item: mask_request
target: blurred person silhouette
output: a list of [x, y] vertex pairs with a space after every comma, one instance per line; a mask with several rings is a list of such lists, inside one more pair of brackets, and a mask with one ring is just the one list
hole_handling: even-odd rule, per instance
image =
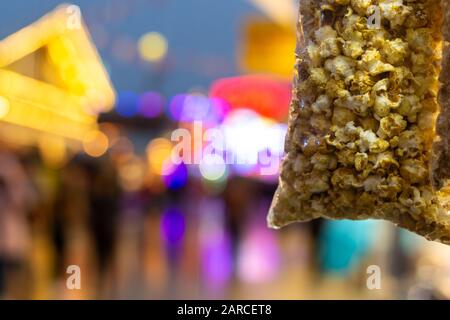
[[33, 189], [17, 156], [5, 150], [1, 150], [0, 153], [0, 297], [5, 298], [25, 298], [26, 286], [26, 274], [27, 260], [30, 247], [30, 233], [27, 213], [33, 203], [34, 195]]
[[115, 281], [117, 276], [115, 258], [115, 254], [118, 222], [121, 193], [117, 176], [116, 170], [111, 160], [106, 156], [95, 161], [86, 162], [85, 166], [88, 172], [89, 192], [88, 198], [89, 210], [88, 226], [92, 236], [97, 260], [98, 285], [99, 295], [103, 298], [112, 298], [116, 293]]
[[[108, 157], [94, 159], [82, 157], [77, 157], [61, 170], [60, 180], [54, 208], [54, 212], [52, 224], [53, 242], [55, 250], [55, 268], [57, 272], [57, 277], [64, 277], [67, 266], [71, 264], [80, 264], [88, 268], [86, 275], [88, 281], [87, 286], [90, 290], [84, 292], [95, 298], [113, 298], [115, 291], [114, 283], [115, 275], [115, 249], [120, 199], [121, 195], [114, 166]], [[91, 255], [95, 256], [93, 260], [86, 261]]]
[[87, 234], [88, 204], [88, 190], [87, 176], [84, 168], [75, 159], [59, 171], [53, 211], [51, 216], [50, 229], [52, 233], [54, 261], [54, 275], [56, 280], [60, 280], [59, 284], [57, 294], [64, 294], [65, 286], [66, 270], [69, 265], [77, 265], [83, 268], [89, 254], [88, 250], [90, 246]]

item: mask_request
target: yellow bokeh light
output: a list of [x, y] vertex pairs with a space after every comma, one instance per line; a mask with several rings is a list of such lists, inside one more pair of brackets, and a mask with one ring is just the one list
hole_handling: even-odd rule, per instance
[[146, 169], [145, 165], [145, 161], [141, 160], [139, 157], [135, 156], [131, 158], [126, 162], [119, 166], [119, 174], [121, 186], [128, 191], [135, 191], [140, 189], [143, 185], [145, 181]]
[[171, 173], [168, 170], [167, 161], [170, 161], [171, 157], [172, 149], [172, 143], [168, 139], [162, 138], [158, 138], [151, 141], [147, 148], [147, 157], [150, 171], [155, 174], [160, 175], [166, 175]]
[[103, 155], [107, 150], [109, 146], [109, 142], [107, 137], [103, 132], [96, 130], [88, 132], [85, 136], [83, 140], [83, 148], [85, 153], [93, 157], [99, 157]]
[[156, 62], [160, 60], [166, 56], [168, 49], [168, 43], [165, 37], [161, 34], [157, 32], [151, 32], [146, 34], [145, 34], [140, 38], [138, 46], [140, 56], [144, 60], [151, 62]]
[[1, 96], [0, 97], [0, 119], [4, 118], [8, 113], [10, 109], [10, 105], [9, 100]]

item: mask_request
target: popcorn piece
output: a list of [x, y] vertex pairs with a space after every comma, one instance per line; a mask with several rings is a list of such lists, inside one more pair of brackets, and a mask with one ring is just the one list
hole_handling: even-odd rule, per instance
[[351, 0], [351, 4], [353, 9], [359, 14], [364, 16], [367, 12], [367, 10], [372, 4], [372, 0]]
[[385, 92], [388, 91], [388, 90], [390, 83], [389, 79], [385, 78], [375, 83], [372, 88], [372, 93], [375, 95], [381, 92]]
[[422, 146], [423, 141], [419, 133], [416, 128], [416, 130], [407, 130], [402, 132], [398, 137], [398, 143], [397, 154], [402, 157], [408, 157], [413, 158], [417, 156], [422, 153], [423, 148], [423, 144]]
[[389, 80], [392, 87], [398, 90], [401, 89], [405, 91], [409, 88], [410, 84], [414, 78], [412, 72], [406, 67], [397, 67], [391, 72], [390, 73]]
[[332, 111], [331, 108], [332, 102], [331, 98], [327, 95], [320, 95], [316, 100], [311, 106], [313, 112], [318, 113], [322, 113], [326, 115], [326, 116], [330, 116]]
[[361, 152], [364, 152], [369, 151], [372, 153], [380, 153], [388, 149], [389, 145], [389, 143], [385, 140], [378, 138], [376, 134], [369, 130], [365, 130], [360, 133], [360, 148]]
[[317, 67], [321, 65], [322, 59], [319, 46], [318, 46], [313, 43], [311, 43], [311, 44], [307, 46], [306, 50], [309, 58], [313, 67]]
[[403, 4], [403, 0], [380, 0], [379, 6], [383, 17], [390, 21], [391, 27], [394, 28], [401, 26], [407, 18], [413, 11], [411, 7]]
[[378, 49], [382, 49], [385, 43], [386, 39], [389, 39], [389, 35], [387, 31], [383, 29], [367, 29], [363, 31], [364, 38], [370, 46], [371, 46]]
[[399, 163], [395, 159], [393, 153], [389, 151], [387, 151], [378, 154], [375, 159], [375, 162], [374, 169], [379, 169], [376, 171], [383, 174], [385, 173], [393, 170], [399, 168]]
[[364, 170], [368, 163], [368, 155], [365, 153], [356, 153], [355, 156], [354, 164], [356, 170], [360, 171]]
[[354, 72], [354, 68], [356, 64], [354, 60], [344, 56], [338, 56], [334, 58], [326, 60], [325, 63], [325, 68], [329, 71], [334, 75], [342, 76], [342, 77], [346, 78], [352, 76]]
[[349, 91], [344, 88], [346, 88], [345, 84], [343, 80], [339, 80], [331, 79], [327, 82], [326, 86], [325, 91], [326, 89], [326, 94], [331, 98], [342, 98], [350, 96], [350, 95]]
[[319, 42], [319, 44], [325, 41], [325, 40], [337, 38], [337, 33], [332, 27], [327, 25], [327, 26], [322, 27], [315, 32], [315, 37], [318, 44]]
[[415, 159], [406, 159], [401, 163], [400, 172], [400, 173], [403, 178], [411, 183], [418, 183], [422, 182], [426, 179], [428, 172], [423, 162], [419, 160]]
[[343, 166], [350, 167], [354, 165], [355, 159], [356, 154], [354, 150], [345, 148], [346, 149], [342, 149], [337, 152], [337, 160], [339, 165]]
[[[366, 20], [362, 17], [358, 15], [354, 14], [352, 10], [348, 10], [347, 14], [344, 17], [342, 21], [343, 29], [344, 27], [343, 34], [343, 38], [347, 40], [354, 39], [354, 36], [358, 35], [358, 32], [365, 30], [367, 26]], [[360, 40], [359, 36], [358, 37]]]
[[382, 177], [374, 175], [367, 178], [363, 183], [364, 190], [367, 192], [371, 192], [377, 190], [378, 185], [381, 183], [382, 179]]
[[432, 30], [428, 28], [421, 28], [417, 29], [408, 29], [406, 32], [406, 39], [409, 45], [414, 51], [418, 52], [422, 52], [426, 54], [431, 54], [433, 49], [433, 43]]
[[340, 98], [335, 101], [335, 105], [338, 107], [343, 107], [353, 111], [356, 114], [360, 116], [364, 116], [368, 114], [369, 107], [373, 105], [373, 101], [370, 96], [369, 93], [366, 93], [362, 95], [351, 96]]
[[339, 168], [334, 171], [332, 176], [331, 179], [331, 184], [340, 188], [344, 189], [348, 189], [354, 187], [363, 187], [362, 183], [358, 182], [357, 178], [356, 178], [351, 169], [345, 168]]
[[400, 193], [404, 184], [403, 180], [399, 177], [393, 174], [390, 174], [387, 179], [382, 179], [380, 182], [376, 187], [377, 188], [377, 192], [382, 198], [395, 199], [398, 193]]
[[364, 43], [360, 41], [349, 40], [345, 42], [343, 46], [343, 53], [347, 56], [356, 59], [363, 54], [364, 50]]
[[358, 61], [358, 66], [362, 69], [368, 71], [370, 75], [375, 76], [382, 73], [392, 71], [395, 69], [391, 64], [385, 63], [381, 61], [381, 55], [379, 51], [375, 49], [368, 49], [362, 56], [360, 61]]
[[386, 40], [382, 48], [383, 57], [385, 58], [387, 62], [393, 65], [397, 65], [403, 63], [408, 53], [408, 43], [399, 38], [394, 39], [396, 40]]
[[329, 38], [321, 42], [319, 49], [319, 53], [322, 58], [325, 58], [337, 56], [341, 53], [340, 52], [339, 40], [335, 38]]
[[400, 101], [394, 101], [390, 100], [388, 96], [384, 94], [382, 95], [376, 96], [375, 100], [374, 107], [375, 114], [379, 117], [384, 117], [388, 116], [391, 111], [391, 109], [395, 109], [399, 107], [400, 103]]
[[396, 111], [401, 115], [405, 117], [407, 117], [408, 121], [409, 122], [413, 123], [417, 121], [417, 114], [422, 110], [422, 106], [418, 97], [414, 95], [409, 95], [404, 97], [403, 98], [400, 105], [400, 106]]
[[329, 78], [328, 73], [322, 68], [312, 68], [310, 71], [310, 77], [311, 81], [321, 88], [325, 88]]
[[350, 90], [354, 93], [362, 94], [365, 93], [369, 92], [372, 88], [374, 84], [374, 82], [372, 78], [367, 72], [358, 70], [359, 71], [356, 71], [354, 76], [352, 80], [351, 81]]
[[347, 108], [339, 107], [335, 107], [333, 111], [332, 121], [332, 125], [343, 126], [349, 122], [353, 121], [356, 119], [356, 115], [350, 110]]
[[407, 123], [400, 114], [389, 114], [389, 115], [385, 117], [380, 120], [380, 126], [377, 135], [383, 138], [389, 137], [390, 138], [394, 136], [398, 135], [406, 128], [407, 124]]

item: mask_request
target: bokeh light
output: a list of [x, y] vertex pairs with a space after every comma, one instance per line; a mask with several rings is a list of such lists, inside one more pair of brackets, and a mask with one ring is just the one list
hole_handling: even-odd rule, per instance
[[229, 233], [225, 225], [225, 209], [220, 201], [213, 201], [209, 200], [201, 204], [199, 235], [200, 240], [202, 264], [202, 276], [205, 280], [206, 285], [212, 289], [217, 289], [227, 285], [232, 276], [233, 268], [233, 262], [232, 241]]
[[107, 137], [103, 132], [96, 130], [88, 132], [85, 136], [83, 140], [83, 148], [85, 153], [93, 157], [99, 157], [103, 155], [107, 150], [109, 146], [109, 142]]
[[144, 161], [136, 156], [132, 156], [124, 163], [119, 166], [119, 172], [118, 170], [121, 186], [127, 191], [136, 191], [141, 188], [145, 181], [145, 172], [146, 174], [145, 165], [145, 161]]
[[247, 108], [255, 111], [265, 117], [273, 119], [282, 122], [287, 118], [289, 106], [291, 98], [291, 85], [289, 81], [280, 79], [276, 77], [263, 75], [249, 75], [237, 77], [221, 79], [213, 83], [210, 92], [211, 97], [221, 98], [225, 100], [235, 109]]
[[124, 136], [119, 136], [115, 141], [114, 139], [114, 144], [111, 145], [111, 148], [110, 153], [114, 161], [119, 165], [123, 164], [127, 161], [133, 156], [134, 150], [135, 149], [133, 144], [131, 140]]
[[230, 110], [231, 108], [229, 104], [226, 100], [219, 98], [210, 98], [201, 93], [195, 92], [188, 94], [181, 94], [173, 96], [169, 104], [167, 112], [168, 116], [173, 120], [188, 123], [196, 121], [201, 121], [206, 125], [216, 125], [221, 123]]
[[263, 225], [257, 224], [252, 226], [248, 232], [239, 249], [237, 264], [237, 272], [242, 281], [249, 283], [261, 283], [270, 281], [274, 279], [279, 269], [280, 261], [279, 255], [280, 255], [277, 244], [277, 240], [273, 231], [269, 230]]
[[174, 96], [173, 96], [170, 101], [167, 111], [167, 115], [173, 120], [180, 121], [183, 113], [184, 103], [186, 99], [187, 95], [183, 94], [179, 94]]
[[220, 155], [214, 154], [210, 154], [204, 156], [199, 166], [199, 169], [202, 176], [204, 178], [211, 181], [215, 181], [223, 179], [227, 173], [227, 166], [224, 160]]
[[147, 158], [149, 167], [152, 172], [158, 175], [166, 175], [170, 174], [174, 167], [170, 165], [172, 149], [172, 144], [169, 139], [162, 138], [158, 138], [153, 140], [148, 144], [147, 149]]
[[[268, 162], [279, 161], [283, 155], [284, 151], [284, 138], [287, 129], [285, 125], [281, 125], [270, 119], [261, 116], [253, 110], [245, 109], [238, 109], [230, 112], [223, 123], [223, 128], [227, 151], [231, 153], [231, 157], [233, 160], [233, 168], [235, 172], [241, 175], [262, 175], [261, 168], [269, 166], [272, 163], [263, 163], [261, 156], [263, 154], [270, 155], [270, 159], [263, 159]], [[274, 170], [272, 176], [276, 175], [279, 170]]]
[[138, 96], [136, 93], [130, 92], [122, 92], [118, 94], [118, 96], [115, 109], [118, 114], [125, 117], [132, 117], [136, 115], [138, 111]]
[[226, 115], [230, 112], [231, 108], [230, 104], [224, 99], [220, 98], [216, 98], [212, 97], [214, 98], [210, 98], [211, 108], [211, 114], [212, 120], [218, 123], [220, 123], [225, 119]]
[[154, 118], [159, 116], [163, 113], [164, 107], [165, 99], [160, 93], [152, 91], [143, 93], [139, 98], [138, 103], [138, 110], [141, 115], [148, 118]]
[[171, 246], [175, 246], [179, 245], [182, 241], [184, 236], [185, 230], [185, 218], [183, 214], [179, 209], [175, 208], [168, 208], [163, 214], [161, 221], [161, 232], [163, 239], [167, 244]]
[[195, 94], [188, 94], [184, 100], [182, 112], [180, 119], [180, 121], [187, 122], [199, 121], [204, 119], [210, 111], [211, 105], [209, 99], [205, 95], [195, 93]]
[[171, 172], [163, 177], [164, 184], [165, 184], [168, 189], [175, 190], [179, 189], [185, 186], [188, 180], [188, 171], [187, 167], [184, 163], [178, 164], [180, 165], [175, 165], [168, 161], [169, 165], [174, 167], [172, 168], [164, 168], [165, 172]]
[[168, 43], [165, 37], [161, 34], [157, 32], [150, 32], [143, 35], [139, 40], [138, 48], [141, 58], [146, 61], [151, 62], [157, 62], [166, 56], [168, 49]]

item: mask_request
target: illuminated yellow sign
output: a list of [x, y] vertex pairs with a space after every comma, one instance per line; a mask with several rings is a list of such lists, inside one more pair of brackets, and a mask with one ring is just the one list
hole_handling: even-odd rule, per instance
[[282, 76], [291, 77], [293, 73], [293, 67], [295, 62], [295, 58], [294, 54], [296, 45], [296, 40], [294, 24], [290, 25], [283, 25], [264, 18], [249, 18], [245, 23], [243, 27], [242, 37], [239, 55], [239, 63], [244, 72], [251, 73], [268, 73]]
[[73, 5], [64, 5], [57, 8], [34, 23], [0, 41], [0, 133], [2, 137], [20, 132], [20, 138], [23, 143], [37, 143], [40, 138], [32, 136], [39, 132], [45, 135], [51, 135], [64, 139], [68, 144], [79, 143], [91, 132], [97, 130], [97, 117], [99, 113], [110, 110], [115, 104], [115, 93], [96, 49], [92, 43], [78, 7]]

